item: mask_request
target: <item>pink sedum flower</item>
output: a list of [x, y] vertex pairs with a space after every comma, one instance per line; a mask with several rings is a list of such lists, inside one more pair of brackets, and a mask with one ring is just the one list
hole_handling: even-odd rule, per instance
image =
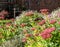
[[32, 28], [30, 29], [34, 31], [35, 29], [36, 28]]
[[10, 23], [6, 23], [7, 26], [10, 26], [12, 24]]
[[9, 20], [13, 21], [16, 19], [13, 18]]
[[26, 12], [25, 15], [28, 16], [32, 16], [33, 15], [33, 11], [28, 11], [30, 12]]
[[27, 40], [28, 39], [24, 38], [23, 37], [22, 42], [26, 42]]
[[23, 33], [26, 34], [27, 32], [27, 30], [23, 30]]
[[26, 25], [27, 24], [23, 23], [19, 26], [23, 27], [26, 26]]
[[38, 36], [39, 34], [40, 33], [36, 33], [35, 36]]
[[25, 36], [27, 37], [31, 37], [33, 35], [31, 34], [26, 34]]
[[55, 29], [55, 27], [52, 27], [50, 28], [45, 32], [49, 33], [53, 32]]
[[47, 36], [47, 38], [51, 38], [52, 35], [51, 34], [47, 34], [46, 38]]
[[51, 32], [55, 30], [55, 27], [50, 27], [52, 28], [48, 28], [43, 31], [38, 35], [43, 37], [42, 38], [46, 39], [51, 37], [51, 35], [52, 37]]
[[45, 23], [45, 20], [43, 20], [37, 24], [42, 25]]
[[52, 24], [56, 23], [56, 20], [52, 20], [51, 19], [50, 24]]
[[47, 35], [42, 35], [43, 40], [44, 39], [47, 39]]
[[46, 9], [42, 9], [39, 11], [43, 14], [48, 14], [49, 12], [48, 11], [50, 10]]
[[42, 36], [43, 39], [47, 39], [51, 37], [52, 35], [49, 33], [45, 33], [47, 34], [41, 34], [38, 36]]
[[60, 24], [60, 21], [57, 23]]
[[50, 30], [54, 31], [56, 28], [55, 27], [51, 27]]

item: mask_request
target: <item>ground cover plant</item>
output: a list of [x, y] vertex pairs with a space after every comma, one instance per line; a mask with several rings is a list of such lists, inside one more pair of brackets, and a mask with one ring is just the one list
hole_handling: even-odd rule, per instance
[[[4, 28], [0, 28], [3, 29], [3, 35], [4, 37], [0, 39], [5, 43], [1, 44], [2, 46], [0, 47], [60, 47], [60, 16], [59, 18], [60, 14], [60, 9], [57, 10], [52, 12], [53, 13], [49, 14], [48, 13], [47, 9], [43, 9], [45, 10], [41, 10], [41, 13], [39, 13], [36, 11], [26, 11], [21, 14], [20, 13], [20, 17], [19, 15], [15, 20], [11, 19], [13, 20], [6, 23], [8, 24], [6, 25], [5, 23], [1, 25], [4, 25]], [[7, 28], [10, 27], [9, 29], [6, 29], [6, 26], [7, 26]], [[11, 26], [10, 25], [11, 22]], [[12, 33], [11, 31], [12, 29]]]

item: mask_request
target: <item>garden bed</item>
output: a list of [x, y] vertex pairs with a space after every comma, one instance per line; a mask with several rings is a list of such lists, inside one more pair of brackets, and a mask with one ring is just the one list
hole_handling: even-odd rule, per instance
[[5, 20], [2, 22], [0, 22], [1, 26], [2, 25], [0, 29], [1, 35], [0, 33], [0, 38], [1, 46], [4, 47], [60, 47], [60, 17], [58, 16], [60, 16], [59, 12], [60, 14], [60, 9], [59, 9], [55, 11], [50, 14], [47, 15], [47, 10], [45, 13], [45, 11], [41, 13], [35, 12], [37, 11], [32, 11], [24, 12], [21, 14], [19, 15], [21, 16], [17, 17], [14, 21], [14, 19], [5, 21]]

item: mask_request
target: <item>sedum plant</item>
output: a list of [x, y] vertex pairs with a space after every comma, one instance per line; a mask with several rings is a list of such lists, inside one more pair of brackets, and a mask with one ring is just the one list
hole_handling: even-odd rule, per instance
[[[26, 11], [21, 14], [20, 13], [20, 17], [19, 15], [15, 20], [13, 24], [13, 22], [10, 22], [12, 27], [9, 26], [9, 31], [7, 28], [7, 30], [4, 28], [6, 28], [6, 24], [2, 24], [5, 26], [3, 29], [5, 29], [4, 31], [8, 31], [8, 33], [6, 32], [7, 33], [3, 35], [6, 35], [6, 38], [3, 39], [5, 39], [3, 43], [2, 42], [1, 47], [60, 47], [60, 18], [59, 20], [60, 17], [57, 16], [57, 13], [58, 11], [59, 13], [60, 9], [56, 10], [57, 11], [56, 13], [54, 10], [51, 14], [48, 14], [47, 16], [46, 12], [48, 12], [44, 9], [42, 13], [39, 13], [35, 11]], [[14, 32], [10, 33], [11, 29]], [[13, 27], [15, 29], [13, 30], [12, 29]], [[8, 25], [10, 25], [9, 23]]]
[[[15, 24], [18, 24], [20, 28], [21, 28], [23, 33], [21, 34], [23, 35], [22, 38], [22, 42], [25, 43], [24, 47], [60, 47], [60, 34], [59, 29], [60, 31], [59, 27], [60, 29], [60, 23], [59, 25], [60, 22], [59, 17], [56, 18], [52, 16], [50, 18], [48, 15], [44, 14], [44, 15], [37, 12], [31, 11], [27, 11], [29, 12], [24, 12], [17, 18], [16, 19]], [[45, 11], [45, 13], [46, 13], [46, 12]]]
[[13, 19], [9, 20], [0, 20], [0, 45], [6, 41], [10, 40], [9, 39], [13, 38], [16, 33], [17, 29], [17, 28], [12, 22], [15, 20]]

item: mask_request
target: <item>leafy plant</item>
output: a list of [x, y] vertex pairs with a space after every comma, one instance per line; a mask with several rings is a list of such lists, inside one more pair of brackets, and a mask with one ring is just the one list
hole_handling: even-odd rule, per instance
[[[45, 12], [45, 8], [44, 11], [41, 13], [39, 13], [35, 11], [26, 11], [21, 14], [20, 13], [20, 17], [19, 15], [15, 20], [15, 22], [13, 19], [14, 23], [11, 21], [10, 21], [6, 23], [5, 24], [6, 20], [4, 23], [2, 21], [3, 24], [0, 25], [5, 27], [1, 28], [0, 27], [0, 31], [2, 31], [4, 37], [0, 40], [1, 42], [5, 42], [0, 45], [3, 47], [9, 47], [7, 46], [12, 47], [60, 47], [60, 18], [59, 20], [60, 17], [57, 16], [57, 12], [60, 12], [60, 9], [58, 9], [56, 13], [55, 12], [55, 11], [50, 14], [46, 15], [45, 13], [48, 11]], [[56, 15], [53, 14], [55, 13]], [[55, 16], [52, 16], [53, 15]]]

